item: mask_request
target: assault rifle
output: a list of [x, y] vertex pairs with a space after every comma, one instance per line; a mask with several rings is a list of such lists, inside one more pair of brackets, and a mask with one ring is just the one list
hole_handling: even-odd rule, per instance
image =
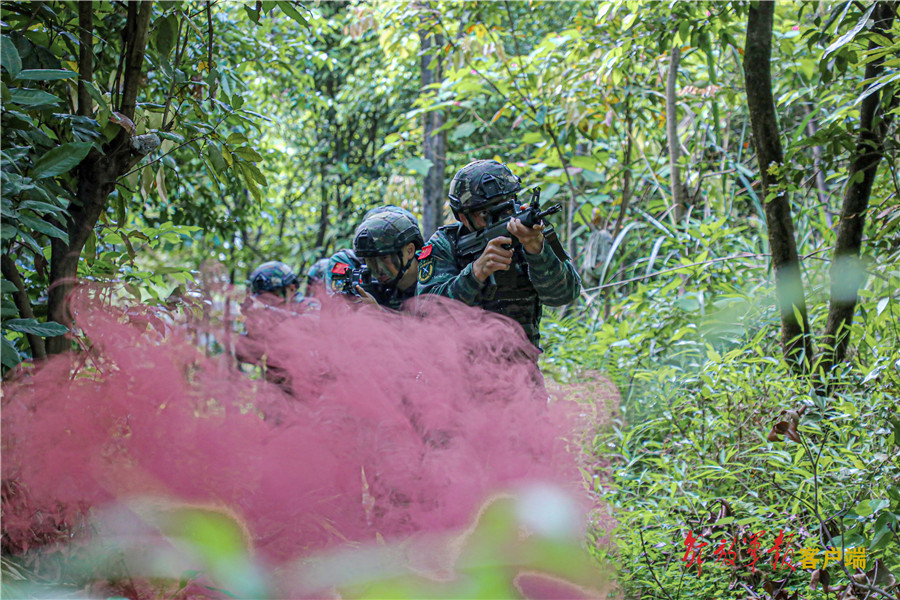
[[[512, 244], [506, 245], [506, 249], [513, 249], [521, 246], [520, 241], [508, 231], [507, 224], [513, 219], [519, 219], [523, 225], [529, 228], [541, 223], [544, 217], [562, 211], [562, 205], [557, 203], [542, 211], [540, 207], [540, 186], [533, 189], [530, 203], [519, 206], [511, 199], [489, 208], [488, 224], [484, 229], [461, 236], [457, 244], [457, 253], [466, 262], [474, 261], [481, 255], [489, 242], [498, 237], [507, 236], [512, 238]], [[488, 279], [489, 288], [485, 292], [490, 299], [495, 295], [498, 286], [509, 286], [515, 278], [514, 272], [510, 270], [493, 272]], [[558, 256], [562, 248], [555, 248], [559, 245], [554, 233], [552, 247]], [[565, 261], [568, 257], [560, 258]]]
[[334, 273], [333, 278], [335, 291], [346, 295], [359, 297], [358, 286], [381, 302], [387, 291], [382, 284], [377, 281], [372, 279], [371, 273], [368, 267], [364, 265], [360, 267], [352, 270], [346, 269], [344, 273]]
[[[512, 238], [513, 242], [507, 249], [514, 248], [520, 245], [520, 241], [508, 231], [507, 224], [513, 219], [518, 219], [528, 228], [541, 223], [544, 217], [554, 214], [562, 210], [561, 204], [557, 203], [542, 211], [540, 207], [540, 186], [533, 190], [530, 203], [518, 207], [512, 199], [489, 208], [488, 226], [481, 230], [461, 236], [458, 240], [457, 249], [458, 254], [467, 262], [477, 259], [483, 252], [489, 242], [497, 237], [508, 236]], [[489, 283], [497, 285], [492, 273]]]

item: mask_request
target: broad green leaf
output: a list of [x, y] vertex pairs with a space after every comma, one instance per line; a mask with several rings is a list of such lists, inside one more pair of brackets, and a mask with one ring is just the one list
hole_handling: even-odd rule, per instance
[[119, 194], [116, 200], [116, 223], [120, 228], [126, 226], [126, 207], [125, 198], [123, 194]]
[[207, 151], [210, 163], [216, 172], [221, 175], [228, 169], [220, 149], [216, 143], [209, 143], [207, 146]]
[[[0, 227], [0, 238], [4, 242], [15, 238], [18, 233], [18, 229], [13, 225], [9, 223], [4, 222]], [[4, 213], [4, 218], [9, 218], [10, 215]]]
[[[308, 20], [296, 9], [290, 1], [278, 1], [277, 4], [284, 13], [300, 24], [308, 28], [309, 26]], [[257, 17], [258, 19], [258, 12]]]
[[4, 35], [0, 40], [0, 62], [14, 80], [21, 70], [21, 60], [17, 49], [14, 43], [9, 37]]
[[85, 243], [83, 255], [89, 265], [93, 265], [96, 257], [96, 245], [97, 241], [96, 232], [92, 230]]
[[167, 57], [173, 48], [178, 28], [176, 15], [170, 15], [159, 22], [156, 38], [156, 46], [157, 50], [163, 58]]
[[264, 159], [258, 152], [251, 148], [247, 146], [242, 146], [233, 150], [233, 154], [252, 162], [260, 162]]
[[867, 25], [868, 21], [876, 7], [878, 3], [872, 3], [867, 11], [852, 29], [840, 37], [830, 45], [826, 49], [822, 56], [823, 61], [832, 53], [848, 43]]
[[45, 214], [50, 213], [63, 215], [67, 213], [66, 209], [49, 203], [29, 200], [22, 203], [19, 207], [21, 209], [29, 209], [41, 214]]
[[26, 225], [36, 231], [55, 238], [61, 239], [68, 245], [68, 234], [47, 222], [42, 219], [23, 214], [19, 217], [22, 224]]
[[473, 123], [463, 123], [456, 128], [451, 136], [451, 140], [458, 141], [467, 138], [473, 133], [477, 130], [477, 124]]
[[37, 335], [43, 337], [52, 337], [62, 335], [68, 332], [68, 328], [61, 324], [51, 321], [42, 323], [34, 319], [11, 319], [4, 322], [3, 326], [9, 330], [29, 334]]
[[10, 101], [14, 103], [29, 109], [36, 109], [40, 107], [49, 107], [58, 105], [63, 101], [55, 95], [41, 90], [15, 88], [10, 90]]
[[22, 70], [17, 77], [18, 80], [41, 81], [49, 81], [74, 78], [79, 74], [70, 70], [48, 69], [36, 69], [34, 70]]
[[12, 344], [6, 337], [2, 337], [2, 346], [0, 346], [0, 361], [4, 367], [11, 368], [17, 365], [21, 360], [18, 352]]
[[154, 133], [156, 133], [161, 139], [173, 141], [179, 143], [183, 143], [186, 139], [181, 135], [176, 133], [170, 132], [166, 132], [158, 131]]
[[431, 160], [416, 157], [414, 158], [405, 159], [402, 163], [405, 167], [414, 171], [423, 176], [427, 175], [433, 164]]
[[37, 179], [57, 176], [69, 171], [77, 165], [87, 156], [92, 146], [91, 142], [73, 142], [56, 147], [39, 158], [32, 172], [32, 178]]

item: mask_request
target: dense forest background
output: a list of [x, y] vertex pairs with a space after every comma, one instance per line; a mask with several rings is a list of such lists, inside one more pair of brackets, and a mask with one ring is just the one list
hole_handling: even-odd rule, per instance
[[[555, 223], [582, 275], [585, 290], [577, 304], [545, 316], [544, 372], [563, 383], [605, 376], [622, 394], [614, 422], [587, 441], [585, 479], [619, 521], [614, 533], [592, 528], [590, 551], [619, 565], [618, 581], [627, 597], [896, 598], [900, 573], [900, 189], [897, 116], [900, 111], [900, 46], [897, 2], [320, 2], [3, 2], [2, 15], [2, 365], [8, 377], [34, 362], [79, 345], [62, 334], [78, 331], [63, 302], [74, 278], [116, 283], [125, 295], [172, 310], [210, 275], [210, 263], [223, 265], [217, 276], [237, 285], [263, 260], [281, 260], [303, 273], [315, 260], [347, 246], [363, 212], [385, 202], [413, 210], [427, 235], [452, 218], [445, 200], [450, 176], [471, 159], [497, 158], [563, 208]], [[766, 554], [755, 567], [714, 565], [717, 542], [764, 531], [764, 554], [782, 529], [792, 549], [865, 548], [867, 567], [777, 569]], [[683, 561], [688, 533], [710, 544], [701, 574]]]

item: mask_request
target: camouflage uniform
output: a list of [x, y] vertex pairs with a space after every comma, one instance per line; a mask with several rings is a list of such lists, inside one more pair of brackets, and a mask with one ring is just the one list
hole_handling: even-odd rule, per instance
[[[270, 261], [259, 266], [249, 275], [248, 282], [251, 293], [242, 305], [242, 310], [246, 331], [236, 341], [235, 354], [238, 361], [258, 365], [263, 371], [266, 380], [281, 387], [287, 393], [292, 393], [290, 374], [273, 360], [267, 342], [272, 331], [276, 330], [280, 323], [291, 317], [293, 313], [313, 308], [308, 299], [298, 292], [287, 298], [290, 286], [298, 284], [298, 278], [286, 264], [278, 261]], [[280, 296], [287, 301], [283, 304], [266, 299], [267, 294], [272, 296]]]
[[[552, 227], [545, 227], [543, 250], [534, 256], [525, 252], [521, 245], [515, 245], [512, 265], [508, 271], [496, 271], [497, 285], [479, 281], [472, 272], [475, 257], [466, 262], [457, 254], [457, 244], [460, 237], [468, 232], [461, 222], [438, 228], [419, 254], [418, 294], [438, 294], [509, 317], [521, 324], [530, 341], [539, 348], [539, 327], [543, 306], [562, 306], [577, 299], [581, 290], [580, 279], [574, 267], [559, 244]], [[518, 178], [503, 165], [492, 161], [475, 161], [459, 172], [451, 185], [451, 204], [455, 214], [484, 207], [513, 197], [521, 189]]]
[[330, 259], [327, 257], [315, 261], [307, 273], [307, 293], [317, 284], [325, 281]]

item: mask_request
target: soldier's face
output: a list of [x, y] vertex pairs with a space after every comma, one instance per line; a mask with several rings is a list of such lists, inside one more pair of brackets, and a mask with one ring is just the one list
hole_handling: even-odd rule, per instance
[[[486, 227], [490, 224], [491, 216], [491, 211], [487, 208], [470, 212], [471, 220], [467, 219], [465, 215], [463, 215], [463, 223], [469, 230], [474, 231], [480, 230]], [[512, 208], [510, 208], [503, 213], [495, 215], [495, 218], [502, 218], [512, 213]]]
[[396, 264], [397, 260], [397, 255], [387, 255], [389, 256], [367, 257], [364, 259], [367, 266], [371, 272], [373, 277], [382, 283], [386, 283], [398, 275], [399, 269]]

